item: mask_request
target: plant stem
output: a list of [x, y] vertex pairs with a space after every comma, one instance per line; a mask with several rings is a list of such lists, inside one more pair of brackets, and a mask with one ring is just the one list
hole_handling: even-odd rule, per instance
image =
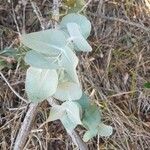
[[32, 102], [29, 106], [29, 108], [22, 124], [16, 139], [14, 145], [14, 150], [23, 150], [24, 146], [26, 142], [32, 127], [32, 125], [35, 119], [35, 117], [37, 113], [38, 104], [34, 104]]

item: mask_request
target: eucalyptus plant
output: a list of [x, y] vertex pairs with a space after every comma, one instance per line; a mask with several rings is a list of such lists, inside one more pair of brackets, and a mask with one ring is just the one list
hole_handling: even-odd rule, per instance
[[98, 134], [101, 136], [110, 136], [112, 133], [112, 127], [106, 125], [102, 123], [101, 118], [101, 113], [97, 105], [91, 103], [88, 97], [82, 92], [82, 88], [80, 83], [78, 77], [76, 69], [79, 60], [74, 51], [78, 51], [89, 52], [93, 50], [86, 40], [90, 34], [91, 30], [91, 24], [89, 20], [84, 16], [76, 13], [71, 13], [62, 18], [60, 23], [57, 28], [22, 35], [21, 40], [24, 45], [30, 49], [26, 54], [25, 58], [25, 62], [30, 66], [27, 71], [26, 75], [25, 88], [28, 98], [31, 102], [36, 103], [41, 102], [47, 98], [52, 97], [62, 102], [62, 105], [56, 105], [51, 108], [49, 117], [47, 121], [53, 121], [59, 119], [62, 123], [67, 131], [67, 132], [71, 132], [78, 125], [85, 127], [86, 131], [83, 137], [84, 141], [87, 141]]

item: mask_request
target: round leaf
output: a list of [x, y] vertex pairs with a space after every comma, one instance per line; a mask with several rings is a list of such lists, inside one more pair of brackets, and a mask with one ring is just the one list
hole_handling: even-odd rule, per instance
[[71, 132], [78, 124], [82, 124], [80, 117], [80, 113], [81, 109], [79, 104], [78, 106], [78, 103], [70, 101], [66, 101], [68, 102], [65, 102], [61, 105], [54, 106], [51, 108], [50, 115], [48, 119], [48, 121], [53, 121], [59, 119], [60, 119], [62, 123], [66, 129], [67, 131]]
[[86, 110], [85, 108], [85, 113], [83, 117], [83, 123], [85, 127], [89, 130], [95, 130], [95, 127], [96, 129], [101, 122], [101, 115], [99, 110], [97, 106], [95, 105], [90, 105]]
[[82, 95], [82, 90], [79, 84], [73, 82], [65, 81], [60, 83], [59, 83], [56, 91], [53, 97], [62, 101], [71, 100], [75, 100], [79, 99]]
[[50, 57], [47, 55], [45, 55], [36, 51], [32, 50], [30, 51], [29, 51], [26, 53], [25, 60], [26, 63], [34, 67], [44, 69], [57, 69], [61, 67], [59, 63], [60, 59], [59, 58], [55, 56], [56, 57]]
[[86, 142], [87, 142], [95, 136], [97, 135], [98, 131], [98, 129], [96, 128], [92, 129], [94, 130], [90, 130], [86, 131], [84, 135], [83, 136], [83, 141]]
[[78, 25], [80, 28], [80, 30], [84, 38], [86, 38], [90, 35], [91, 29], [91, 24], [89, 20], [84, 16], [79, 14], [73, 13], [71, 13], [62, 18], [62, 20], [60, 24], [61, 28], [66, 28], [67, 30], [67, 24], [70, 23], [74, 23], [78, 24]]
[[33, 102], [40, 102], [54, 94], [56, 90], [58, 82], [58, 76], [56, 71], [55, 70], [41, 69], [36, 68], [32, 67], [30, 67], [27, 71], [26, 79], [25, 83], [25, 87], [27, 94], [29, 100]]
[[32, 33], [22, 35], [21, 40], [23, 44], [31, 49], [42, 53], [51, 55], [55, 55], [60, 53], [62, 47], [64, 47], [67, 43], [67, 39], [64, 32], [60, 30], [54, 29], [48, 29], [50, 30], [46, 30]]
[[102, 123], [99, 125], [98, 133], [100, 136], [104, 136], [105, 137], [110, 136], [113, 132], [113, 128], [110, 126], [106, 125]]
[[92, 49], [90, 45], [88, 43], [84, 38], [80, 32], [79, 27], [76, 23], [68, 23], [67, 26], [68, 31], [70, 35], [70, 37], [72, 40], [75, 46], [76, 50], [81, 51], [88, 52], [92, 51]]

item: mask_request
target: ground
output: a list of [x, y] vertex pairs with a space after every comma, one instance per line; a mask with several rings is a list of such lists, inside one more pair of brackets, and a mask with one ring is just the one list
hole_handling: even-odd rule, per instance
[[[90, 150], [94, 150], [98, 149], [105, 150], [148, 150], [150, 143], [150, 90], [143, 85], [150, 81], [150, 0], [93, 0], [87, 4], [87, 6], [85, 14], [90, 20], [92, 24], [92, 30], [91, 35], [88, 40], [94, 50], [90, 53], [79, 53], [78, 56], [80, 60], [78, 68], [78, 72], [84, 91], [88, 94], [92, 101], [98, 105], [102, 111], [102, 118], [105, 123], [113, 127], [113, 135], [108, 138], [96, 137], [91, 140], [87, 143]], [[53, 3], [49, 0], [39, 0], [35, 1], [35, 7], [28, 1], [14, 0], [12, 1], [0, 0], [0, 41], [1, 45], [0, 60], [3, 59], [5, 67], [1, 70], [1, 63], [0, 65], [0, 69], [3, 74], [13, 89], [23, 97], [26, 97], [24, 87], [25, 71], [27, 67], [24, 63], [23, 58], [25, 50], [21, 48], [18, 33], [40, 31], [43, 26], [49, 29], [53, 21], [51, 19]], [[2, 78], [0, 78], [0, 149], [5, 150], [12, 149], [16, 136], [27, 110], [26, 104], [15, 95]], [[48, 149], [55, 150], [63, 150], [67, 149], [71, 150], [75, 148], [70, 138], [59, 121], [58, 121], [44, 125], [41, 130], [39, 129], [40, 125], [47, 119], [50, 107], [48, 103], [44, 101], [39, 110], [27, 142], [25, 148], [29, 150], [44, 150]], [[5, 57], [1, 56], [1, 51], [7, 47], [14, 48], [17, 53], [17, 58], [10, 56]], [[82, 137], [84, 130], [79, 127], [76, 129]], [[62, 8], [62, 15], [64, 12]]]

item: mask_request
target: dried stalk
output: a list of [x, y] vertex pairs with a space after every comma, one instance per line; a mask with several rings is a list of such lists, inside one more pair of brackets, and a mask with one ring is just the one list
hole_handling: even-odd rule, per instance
[[37, 113], [38, 104], [33, 104], [32, 102], [29, 106], [29, 108], [26, 115], [24, 120], [22, 124], [19, 132], [15, 141], [14, 148], [14, 150], [23, 150], [24, 146], [26, 142], [32, 127], [32, 125], [34, 121], [35, 117]]

